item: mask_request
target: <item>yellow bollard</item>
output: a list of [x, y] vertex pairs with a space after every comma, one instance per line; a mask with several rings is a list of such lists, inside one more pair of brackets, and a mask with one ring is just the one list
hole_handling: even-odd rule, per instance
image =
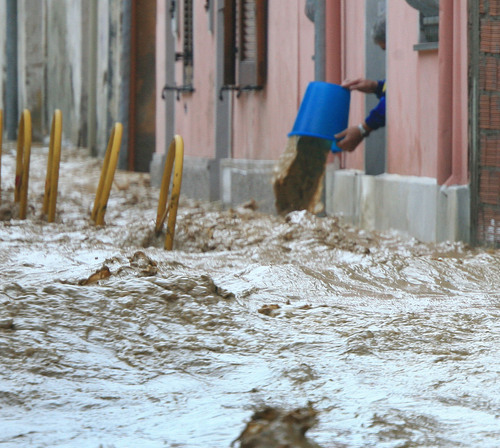
[[20, 202], [20, 206], [19, 219], [26, 219], [28, 190], [32, 135], [31, 116], [29, 110], [25, 109], [22, 114], [19, 125], [17, 145], [16, 164], [15, 193], [15, 202]]
[[62, 112], [58, 109], [56, 109], [53, 115], [51, 130], [47, 168], [43, 206], [43, 213], [48, 215], [48, 222], [54, 222], [55, 218], [58, 187], [59, 172], [61, 148], [62, 132]]
[[2, 202], [1, 193], [2, 192], [1, 185], [1, 164], [3, 152], [3, 110], [0, 109], [0, 203]]
[[91, 216], [96, 225], [104, 225], [104, 217], [110, 193], [118, 159], [122, 137], [123, 127], [121, 123], [116, 123], [112, 131], [107, 147], [100, 178], [96, 194], [96, 196]]
[[[183, 138], [176, 134], [169, 147], [164, 169], [160, 193], [155, 230], [158, 235], [161, 231], [164, 223], [168, 215], [167, 228], [165, 242], [165, 250], [172, 250], [175, 230], [176, 219], [182, 179], [184, 148]], [[174, 166], [174, 177], [172, 181], [172, 190], [169, 203], [167, 208], [167, 201], [172, 171]]]

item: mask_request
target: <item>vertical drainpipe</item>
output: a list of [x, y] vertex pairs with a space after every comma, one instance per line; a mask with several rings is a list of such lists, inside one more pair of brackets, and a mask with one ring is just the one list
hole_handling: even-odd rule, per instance
[[341, 0], [330, 0], [326, 2], [325, 9], [325, 80], [331, 83], [340, 84], [342, 80], [341, 40], [342, 33], [341, 14]]
[[[167, 3], [166, 25], [165, 60], [165, 75], [166, 85], [175, 85], [175, 31], [174, 27], [176, 3], [171, 1]], [[162, 97], [165, 102], [165, 115], [166, 119], [165, 128], [165, 139], [164, 158], [166, 158], [169, 146], [175, 134], [175, 92], [171, 90], [162, 92]]]
[[17, 0], [7, 0], [7, 8], [6, 12], [7, 16], [6, 35], [7, 69], [6, 84], [6, 112], [5, 116], [7, 135], [7, 139], [12, 140], [16, 140], [17, 136], [18, 106], [18, 51]]
[[325, 81], [325, 61], [326, 57], [325, 48], [325, 20], [326, 22], [325, 13], [325, 0], [316, 0], [314, 15], [315, 31], [315, 81]]
[[[222, 186], [221, 176], [223, 175], [220, 165], [222, 159], [231, 158], [232, 116], [232, 95], [229, 91], [220, 92], [220, 89], [224, 82], [224, 0], [217, 0], [216, 5], [216, 24], [215, 29], [216, 51], [216, 70], [214, 91], [215, 99], [215, 158], [210, 161], [209, 171], [210, 181], [210, 188], [209, 197], [211, 201], [223, 199], [223, 201], [230, 202], [230, 199], [224, 197], [224, 193], [229, 194]], [[230, 182], [224, 187], [229, 188]]]
[[89, 45], [88, 49], [89, 53], [88, 62], [88, 78], [89, 82], [88, 89], [87, 131], [88, 129], [87, 142], [90, 155], [97, 156], [96, 141], [96, 106], [97, 84], [97, 34], [98, 30], [97, 21], [97, 0], [89, 0]]
[[[135, 68], [132, 62], [135, 52], [134, 46], [136, 41], [132, 39], [132, 22], [135, 16], [135, 0], [122, 0], [121, 10], [122, 20], [122, 36], [120, 60], [120, 76], [118, 120], [123, 126], [123, 134], [119, 156], [118, 167], [122, 169], [134, 170], [134, 140], [130, 137], [134, 130], [132, 125], [134, 122], [133, 117], [134, 111], [131, 105], [132, 86], [131, 79], [135, 74]], [[129, 138], [131, 143], [129, 146]]]
[[453, 15], [453, 0], [440, 0], [439, 41], [439, 73], [438, 114], [438, 141], [437, 164], [437, 179], [438, 185], [443, 185], [452, 174], [452, 162], [453, 152], [452, 143], [453, 121]]
[[480, 160], [479, 155], [479, 65], [480, 40], [479, 42], [480, 30], [480, 15], [478, 2], [469, 2], [469, 9], [471, 27], [469, 40], [470, 44], [469, 49], [471, 79], [470, 92], [470, 107], [469, 111], [470, 123], [470, 204], [470, 241], [474, 244], [478, 244], [478, 237], [477, 220], [479, 212], [479, 164]]

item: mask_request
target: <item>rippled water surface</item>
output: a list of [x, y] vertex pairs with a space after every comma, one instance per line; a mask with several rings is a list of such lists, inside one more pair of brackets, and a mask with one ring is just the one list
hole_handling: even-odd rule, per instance
[[[158, 191], [148, 185], [148, 175], [118, 173], [106, 212], [106, 227], [94, 228], [89, 218], [101, 163], [73, 150], [64, 150], [61, 169], [57, 221], [49, 225], [41, 214], [47, 148], [33, 148], [28, 219], [17, 220], [18, 206], [13, 204], [14, 150], [7, 149], [2, 159], [2, 203], [0, 209], [0, 447], [227, 447], [237, 438], [254, 410], [266, 404], [291, 409], [311, 404], [318, 413], [318, 424], [308, 432], [309, 438], [324, 447], [498, 447], [500, 438], [500, 251], [473, 250], [460, 244], [426, 245], [391, 234], [365, 233], [343, 224], [336, 218], [318, 218], [306, 212], [294, 212], [284, 217], [260, 214], [251, 203], [232, 210], [220, 210], [217, 205], [181, 200], [173, 252], [162, 250], [164, 236], [153, 235]], [[95, 273], [104, 278], [93, 282]]]

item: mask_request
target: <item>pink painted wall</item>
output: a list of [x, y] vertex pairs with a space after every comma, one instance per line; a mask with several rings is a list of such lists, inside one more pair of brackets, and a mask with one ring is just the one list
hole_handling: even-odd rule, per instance
[[[438, 50], [414, 52], [413, 46], [418, 40], [418, 12], [402, 0], [388, 0], [388, 25], [387, 62], [388, 84], [387, 109], [388, 173], [437, 178], [438, 157], [441, 151], [438, 140], [440, 107], [439, 96], [440, 58], [444, 57]], [[453, 78], [443, 82], [452, 85], [453, 92], [453, 103], [449, 109], [453, 126], [451, 156], [455, 162], [453, 184], [467, 184], [467, 163], [468, 101], [467, 78], [468, 65], [467, 44], [467, 0], [455, 0], [453, 4], [453, 35], [446, 36], [453, 41], [453, 53], [450, 60], [443, 63], [453, 65]], [[444, 48], [441, 41], [440, 48]]]
[[[215, 34], [209, 30], [208, 14], [205, 8], [205, 2], [199, 1], [193, 1], [193, 12], [194, 20], [193, 27], [194, 51], [193, 55], [194, 73], [193, 85], [196, 90], [193, 94], [181, 94], [180, 101], [176, 101], [175, 114], [175, 132], [183, 137], [185, 144], [185, 155], [201, 157], [213, 157], [215, 153], [214, 144], [214, 117], [216, 92], [214, 87], [215, 51]], [[183, 85], [183, 69], [182, 61], [177, 61], [176, 66], [176, 85]], [[179, 20], [177, 45], [176, 52], [182, 52], [182, 47], [183, 21]], [[179, 17], [184, 17], [181, 10]], [[183, 2], [178, 2], [182, 8]]]
[[[276, 160], [285, 149], [288, 133], [292, 128], [302, 97], [309, 82], [314, 80], [314, 25], [304, 14], [305, 0], [269, 0], [268, 53], [268, 78], [264, 91], [244, 93], [238, 98], [233, 93], [232, 140], [232, 154], [233, 158]], [[402, 0], [387, 0], [388, 21], [387, 26], [387, 164], [389, 173], [429, 177], [437, 177], [438, 156], [443, 154], [438, 144], [440, 55], [437, 50], [422, 52], [415, 51], [412, 46], [418, 42], [418, 12]], [[218, 86], [214, 86], [215, 64], [215, 35], [210, 32], [204, 2], [196, 2], [194, 14], [194, 84], [196, 92], [190, 95], [181, 95], [181, 101], [176, 102], [175, 131], [185, 138], [187, 155], [212, 158], [215, 154], [214, 117]], [[467, 184], [468, 105], [467, 76], [467, 0], [454, 0], [453, 4], [452, 63], [453, 116], [452, 121], [452, 175], [448, 184]], [[342, 79], [365, 76], [365, 41], [364, 36], [365, 18], [364, 2], [342, 0], [340, 8], [341, 22], [341, 69]], [[158, 0], [157, 85], [164, 86], [165, 34], [166, 0]], [[158, 91], [157, 112], [157, 152], [163, 153], [165, 148], [164, 125], [165, 121], [164, 104]], [[354, 91], [351, 98], [350, 124], [357, 123], [365, 118], [364, 95]], [[364, 144], [353, 153], [342, 155], [341, 167], [364, 169]], [[182, 84], [182, 62], [176, 62], [176, 84]], [[327, 65], [332, 62], [327, 55]]]
[[[416, 51], [412, 48], [418, 41], [419, 35], [418, 12], [402, 0], [387, 0], [387, 80], [388, 84], [387, 103], [387, 169], [388, 173], [438, 178], [438, 168], [444, 157], [448, 159], [450, 177], [446, 179], [446, 184], [466, 184], [468, 180], [467, 154], [468, 106], [467, 0], [448, 1], [452, 12], [452, 31], [441, 39], [451, 43], [451, 55], [440, 54], [437, 49], [429, 51]], [[365, 13], [364, 2], [342, 0], [340, 10], [342, 21], [340, 61], [327, 58], [327, 65], [341, 64], [342, 79], [364, 77], [365, 69], [365, 48], [364, 32], [365, 24]], [[439, 95], [440, 76], [443, 83], [450, 86], [452, 98], [448, 106], [451, 149], [447, 152], [440, 148], [438, 139], [440, 118], [446, 105], [440, 104]], [[365, 118], [364, 94], [353, 91], [351, 97], [350, 124], [357, 124]], [[364, 170], [364, 147], [362, 143], [353, 153], [341, 155], [341, 167]], [[442, 79], [444, 75], [440, 69], [440, 62], [451, 66], [450, 79]], [[327, 28], [331, 18], [327, 17]]]
[[273, 160], [277, 159], [286, 147], [287, 135], [292, 129], [301, 99], [309, 82], [314, 80], [314, 24], [304, 15], [305, 0], [273, 0], [269, 3], [268, 48], [268, 72], [267, 83], [263, 92], [243, 93], [238, 100], [234, 94], [233, 137], [233, 158]]
[[[269, 5], [268, 48], [268, 76], [265, 88], [262, 92], [242, 93], [238, 99], [233, 92], [232, 145], [234, 158], [276, 160], [286, 147], [288, 133], [292, 129], [301, 99], [309, 82], [314, 80], [314, 25], [304, 14], [306, 0], [271, 0]], [[194, 1], [194, 93], [189, 95], [183, 94], [175, 109], [175, 132], [183, 136], [185, 143], [185, 155], [210, 158], [215, 157], [214, 115], [219, 86], [215, 87], [215, 35], [208, 29], [208, 17], [202, 1]], [[162, 154], [165, 150], [165, 104], [161, 97], [161, 87], [165, 85], [165, 18], [168, 10], [165, 0], [158, 0], [157, 40], [157, 75], [158, 95], [156, 120], [157, 126], [156, 152]], [[176, 62], [176, 85], [182, 85], [182, 61]], [[182, 51], [180, 37], [178, 51]], [[181, 22], [178, 37], [182, 35]]]
[[[209, 29], [208, 15], [205, 10], [203, 2], [194, 1], [194, 77], [193, 84], [196, 90], [193, 94], [180, 94], [180, 100], [175, 102], [175, 118], [168, 117], [175, 120], [175, 132], [183, 137], [185, 145], [185, 154], [200, 157], [214, 157], [214, 104], [215, 98], [214, 75], [215, 53], [215, 36]], [[156, 70], [157, 83], [156, 122], [156, 153], [164, 154], [166, 147], [165, 123], [167, 119], [165, 111], [165, 103], [161, 96], [162, 87], [166, 84], [165, 69], [167, 58], [165, 46], [166, 38], [166, 28], [165, 23], [170, 3], [165, 0], [157, 0], [157, 31], [156, 54], [157, 59]], [[182, 86], [183, 80], [182, 61], [177, 61], [175, 65], [176, 86]], [[176, 52], [182, 52], [182, 20], [178, 20]], [[178, 17], [182, 17], [181, 11]]]
[[388, 0], [387, 47], [387, 80], [388, 84], [387, 103], [387, 172], [392, 173], [429, 177], [436, 177], [437, 171], [438, 95], [438, 50], [421, 52], [416, 51], [412, 48], [418, 41], [419, 32], [418, 11], [410, 7], [406, 2], [398, 0]]

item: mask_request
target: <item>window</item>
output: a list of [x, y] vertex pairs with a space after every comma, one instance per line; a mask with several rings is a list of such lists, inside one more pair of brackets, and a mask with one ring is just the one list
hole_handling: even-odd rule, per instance
[[[165, 85], [162, 91], [162, 98], [165, 99], [167, 91], [175, 91], [177, 94], [177, 100], [180, 100], [181, 93], [191, 93], [195, 91], [193, 84], [193, 47], [194, 43], [193, 32], [193, 0], [183, 0], [182, 19], [182, 27], [181, 26], [180, 15], [179, 0], [170, 0], [170, 5], [169, 10], [171, 22], [171, 29], [182, 42], [182, 51], [175, 51], [175, 62], [182, 61], [182, 75], [183, 77], [181, 86], [176, 83]], [[182, 37], [181, 34], [181, 28], [182, 28]]]
[[239, 89], [262, 88], [266, 82], [267, 70], [267, 16], [268, 0], [225, 0], [224, 45], [224, 84], [229, 87], [238, 85]]
[[419, 19], [420, 24], [420, 28], [419, 43], [414, 46], [415, 50], [437, 49], [439, 40], [439, 16], [426, 16], [421, 13]]
[[193, 0], [184, 0], [183, 34], [183, 51], [182, 55], [183, 65], [183, 84], [190, 87], [193, 83]]
[[419, 40], [418, 44], [414, 45], [414, 50], [420, 51], [423, 50], [430, 50], [438, 48], [439, 34], [439, 0], [405, 0], [409, 5], [419, 11]]

